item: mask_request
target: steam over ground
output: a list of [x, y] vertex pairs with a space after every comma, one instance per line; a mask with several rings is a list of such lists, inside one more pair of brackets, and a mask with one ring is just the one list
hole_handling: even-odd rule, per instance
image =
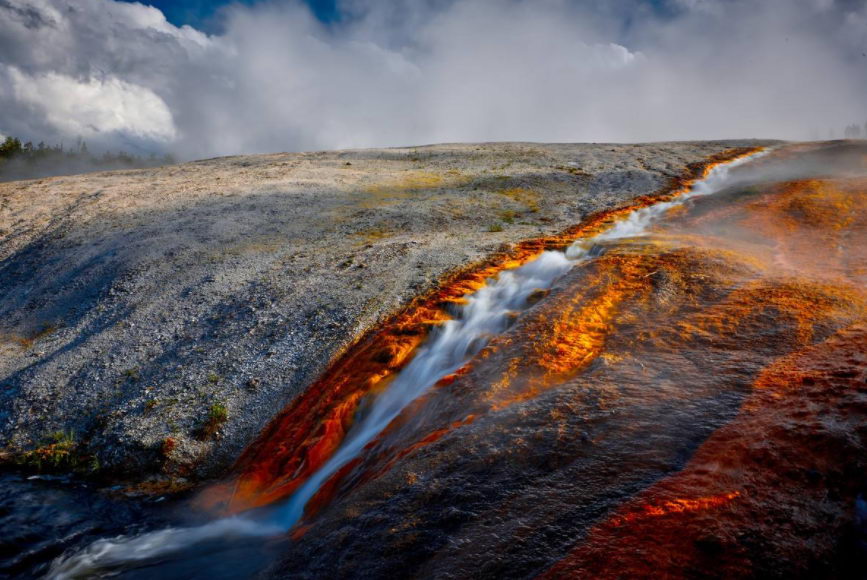
[[861, 0], [616, 0], [603, 2], [556, 0], [449, 0], [403, 1], [341, 0], [339, 22], [323, 25], [300, 0], [275, 0], [227, 7], [216, 16], [215, 33], [171, 25], [157, 8], [111, 0], [0, 0], [0, 133], [49, 142], [85, 138], [92, 148], [119, 148], [177, 154], [181, 159], [224, 154], [484, 140], [623, 141], [743, 137], [806, 139], [842, 136], [842, 126], [867, 120], [867, 5]]

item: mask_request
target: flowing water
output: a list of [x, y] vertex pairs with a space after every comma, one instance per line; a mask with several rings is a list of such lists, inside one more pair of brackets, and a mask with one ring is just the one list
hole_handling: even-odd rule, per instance
[[59, 579], [144, 570], [151, 574], [186, 575], [190, 577], [211, 576], [212, 568], [183, 565], [184, 561], [203, 562], [209, 553], [221, 552], [229, 546], [264, 544], [270, 538], [280, 538], [301, 521], [309, 504], [325, 484], [353, 462], [359, 461], [372, 444], [402, 413], [435, 385], [457, 372], [482, 351], [492, 338], [507, 330], [520, 312], [530, 307], [534, 301], [531, 297], [547, 290], [575, 266], [594, 258], [602, 246], [644, 235], [650, 226], [690, 199], [715, 193], [734, 184], [733, 170], [763, 154], [754, 154], [714, 168], [686, 192], [673, 199], [634, 210], [605, 231], [577, 241], [563, 251], [546, 251], [522, 266], [500, 272], [454, 307], [451, 317], [435, 327], [424, 342], [415, 350], [411, 359], [384, 387], [372, 393], [358, 404], [351, 426], [335, 449], [285, 500], [260, 508], [192, 527], [169, 527], [144, 533], [97, 540], [79, 552], [55, 560], [47, 576]]
[[[859, 562], [867, 468], [867, 382], [867, 146], [841, 143], [789, 146], [733, 171], [725, 189], [667, 208], [663, 219], [620, 222], [629, 235], [573, 246], [574, 265], [553, 283], [550, 290], [458, 371], [442, 379], [412, 403], [354, 458], [331, 476], [310, 501], [287, 549], [270, 572], [305, 577], [536, 577], [549, 569], [551, 577], [646, 577], [651, 570], [674, 578], [706, 573], [723, 577], [847, 577], [842, 570]], [[230, 507], [289, 496], [323, 464], [317, 443], [332, 431], [321, 408], [299, 405], [277, 429], [268, 431], [236, 473]], [[268, 443], [284, 427], [297, 424], [313, 435], [308, 446], [289, 429], [290, 452], [277, 462]], [[349, 397], [332, 397], [330, 409], [358, 408]], [[335, 390], [320, 389], [310, 400], [318, 400], [346, 386], [338, 382]]]

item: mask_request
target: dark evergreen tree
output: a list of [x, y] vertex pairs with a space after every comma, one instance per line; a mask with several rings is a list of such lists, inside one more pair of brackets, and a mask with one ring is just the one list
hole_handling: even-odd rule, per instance
[[28, 141], [22, 145], [21, 139], [10, 136], [0, 143], [0, 180], [21, 179], [111, 169], [124, 169], [174, 163], [173, 159], [168, 155], [161, 157], [151, 154], [147, 157], [141, 157], [121, 151], [115, 154], [107, 152], [99, 156], [91, 154], [85, 141], [79, 137], [72, 148], [65, 149], [62, 143], [50, 147], [40, 140], [35, 147], [32, 141]]
[[0, 157], [9, 159], [18, 155], [22, 152], [22, 145], [19, 139], [9, 136], [5, 140], [0, 147]]

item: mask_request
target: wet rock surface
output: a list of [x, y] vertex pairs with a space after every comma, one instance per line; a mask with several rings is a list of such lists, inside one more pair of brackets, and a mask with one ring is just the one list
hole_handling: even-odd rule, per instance
[[28, 475], [12, 472], [2, 472], [0, 476], [0, 527], [4, 531], [0, 540], [0, 578], [30, 578], [42, 575], [47, 571], [47, 564], [70, 546], [83, 542], [93, 541], [103, 536], [137, 531], [162, 524], [170, 520], [171, 509], [160, 497], [138, 498], [129, 497], [120, 489], [99, 488], [89, 482], [83, 482], [67, 476], [49, 475]]
[[867, 309], [867, 146], [852, 144], [788, 147], [749, 167], [742, 184], [707, 198], [697, 198], [645, 236], [600, 248], [593, 260], [575, 268], [465, 367], [406, 409], [359, 457], [324, 484], [280, 562], [265, 575], [276, 577], [589, 577], [861, 577], [867, 558], [864, 523], [867, 361], [865, 357]]
[[662, 187], [688, 165], [732, 147], [761, 144], [751, 141], [630, 145], [484, 144], [223, 158], [146, 170], [104, 173], [0, 184], [0, 434], [10, 455], [45, 444], [46, 438], [62, 431], [84, 457], [95, 458], [100, 470], [119, 478], [142, 480], [148, 474], [193, 477], [220, 475], [273, 417], [319, 376], [331, 360], [388, 315], [450, 274], [520, 240], [555, 233], [581, 221], [589, 213], [616, 206]]

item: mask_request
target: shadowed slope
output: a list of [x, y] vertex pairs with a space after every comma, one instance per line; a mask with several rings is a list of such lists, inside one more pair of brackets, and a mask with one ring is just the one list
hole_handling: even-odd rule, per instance
[[[644, 237], [607, 244], [597, 258], [573, 270], [468, 365], [408, 408], [363, 454], [333, 477], [312, 502], [311, 516], [277, 570], [306, 577], [364, 573], [371, 575], [526, 577], [547, 571], [551, 575], [604, 576], [713, 573], [718, 560], [720, 575], [760, 575], [783, 569], [795, 575], [840, 571], [857, 556], [853, 541], [855, 499], [862, 490], [864, 347], [867, 185], [848, 161], [835, 167], [837, 150], [817, 148], [772, 156], [750, 167], [751, 181], [691, 204]], [[839, 177], [807, 176], [799, 161], [833, 170]]]
[[[663, 186], [687, 165], [744, 142], [682, 144], [618, 145], [465, 144], [412, 148], [233, 157], [144, 170], [104, 173], [0, 184], [0, 435], [12, 456], [33, 448], [55, 431], [71, 432], [80, 453], [97, 455], [103, 470], [125, 479], [130, 473], [191, 478], [222, 473], [277, 412], [307, 388], [343, 351], [400, 309], [468, 264], [482, 262], [506, 245], [527, 239], [551, 236], [596, 211], [610, 209]], [[216, 429], [202, 429], [214, 405], [227, 409], [226, 421]]]

